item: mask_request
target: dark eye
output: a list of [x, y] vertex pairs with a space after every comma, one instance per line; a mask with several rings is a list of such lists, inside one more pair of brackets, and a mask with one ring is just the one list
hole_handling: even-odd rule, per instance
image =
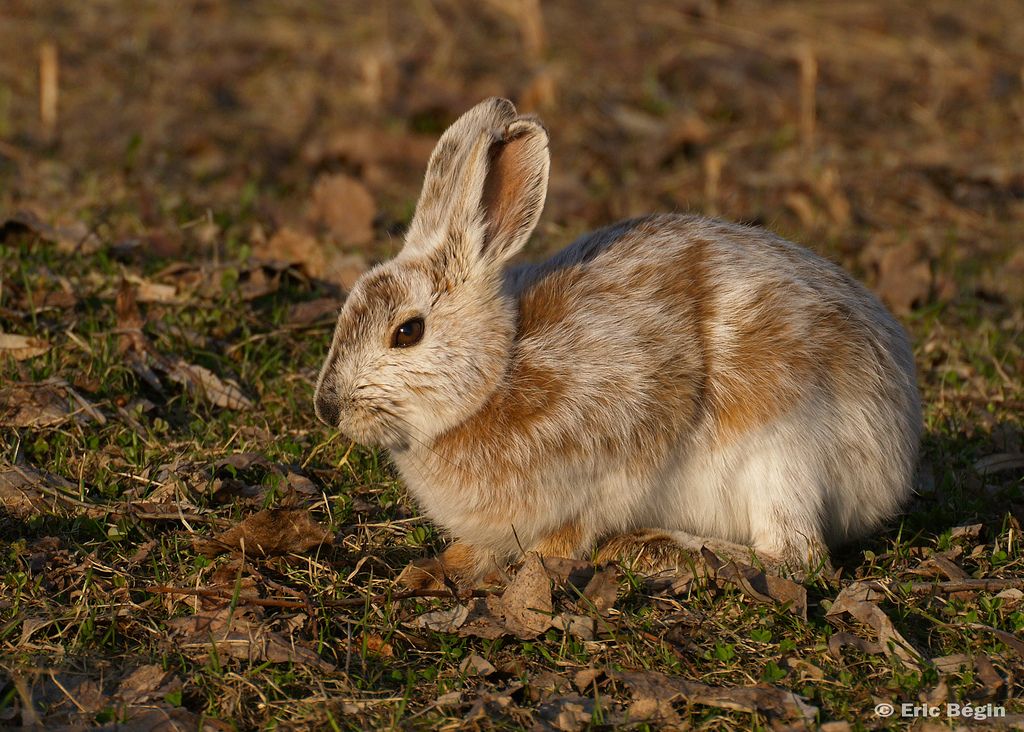
[[409, 320], [401, 324], [394, 332], [392, 338], [392, 348], [406, 348], [417, 344], [423, 338], [425, 324], [422, 318], [417, 317]]

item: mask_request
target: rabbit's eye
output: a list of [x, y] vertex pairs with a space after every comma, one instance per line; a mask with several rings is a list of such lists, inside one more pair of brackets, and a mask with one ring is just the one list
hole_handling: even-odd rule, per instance
[[409, 320], [401, 324], [394, 332], [392, 338], [392, 348], [406, 348], [417, 344], [423, 338], [425, 324], [422, 318], [417, 317]]

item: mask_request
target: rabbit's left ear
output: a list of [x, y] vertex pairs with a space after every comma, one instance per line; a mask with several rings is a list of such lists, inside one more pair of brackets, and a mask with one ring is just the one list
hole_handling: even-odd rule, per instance
[[502, 264], [523, 247], [538, 222], [545, 200], [549, 170], [548, 138], [546, 130], [536, 118], [517, 115], [510, 101], [493, 98], [478, 105], [464, 115], [442, 136], [429, 164], [423, 191], [407, 238], [406, 249], [416, 251], [432, 241], [435, 246], [449, 250], [448, 265], [477, 263], [492, 266]]

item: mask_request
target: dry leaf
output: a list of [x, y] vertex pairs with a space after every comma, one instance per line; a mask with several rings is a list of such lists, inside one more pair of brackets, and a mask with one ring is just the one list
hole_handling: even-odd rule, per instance
[[207, 556], [216, 556], [227, 551], [239, 549], [250, 555], [274, 555], [292, 553], [303, 553], [333, 541], [333, 534], [314, 520], [306, 509], [279, 508], [263, 510], [249, 517], [240, 524], [220, 533], [213, 539], [198, 538], [194, 540], [196, 550]]
[[135, 286], [134, 295], [137, 302], [145, 303], [174, 304], [181, 302], [178, 297], [177, 286], [170, 284], [164, 284], [151, 281], [134, 274], [124, 274], [124, 280]]
[[896, 630], [888, 616], [873, 602], [882, 599], [882, 595], [861, 582], [853, 582], [842, 590], [826, 614], [826, 618], [833, 619], [845, 612], [874, 630], [882, 647], [889, 649], [907, 664], [915, 667], [919, 666], [920, 655], [906, 639]]
[[529, 553], [517, 573], [500, 598], [500, 606], [506, 627], [516, 636], [525, 639], [535, 637], [550, 627], [553, 607], [552, 602], [550, 582], [540, 556], [535, 553]]
[[417, 617], [413, 623], [414, 627], [442, 633], [454, 633], [465, 623], [470, 613], [469, 608], [460, 604], [452, 608], [427, 612]]
[[591, 641], [595, 639], [595, 631], [596, 623], [594, 618], [590, 616], [565, 613], [552, 617], [552, 627], [565, 631], [570, 635], [584, 641]]
[[247, 397], [236, 382], [230, 379], [222, 379], [204, 367], [188, 363], [178, 357], [172, 357], [162, 360], [157, 364], [173, 382], [179, 383], [218, 407], [235, 410], [250, 409], [254, 403]]
[[882, 233], [867, 245], [861, 257], [862, 264], [875, 270], [877, 279], [874, 288], [882, 300], [898, 315], [907, 314], [913, 307], [927, 303], [932, 291], [933, 278], [928, 250], [924, 242], [914, 239], [895, 244], [890, 233]]
[[1004, 471], [1015, 471], [1024, 468], [1024, 454], [1015, 454], [1001, 453], [987, 456], [979, 460], [974, 464], [974, 468], [980, 475], [985, 476]]
[[182, 681], [170, 671], [164, 670], [162, 666], [153, 664], [140, 666], [123, 677], [114, 696], [124, 703], [131, 705], [137, 705], [152, 701], [162, 700], [167, 694], [182, 688]]
[[98, 409], [69, 385], [61, 380], [52, 379], [47, 381], [31, 384], [14, 385], [0, 390], [0, 426], [27, 427], [52, 427], [73, 419], [83, 422], [91, 419], [102, 425], [106, 423], [106, 419]]
[[886, 649], [879, 643], [867, 640], [848, 632], [835, 632], [830, 638], [828, 644], [829, 651], [832, 656], [838, 660], [842, 660], [842, 647], [853, 647], [869, 655], [876, 655], [885, 653]]
[[636, 721], [643, 719], [657, 719], [675, 712], [671, 708], [672, 702], [682, 699], [688, 702], [726, 709], [764, 713], [770, 717], [801, 722], [813, 727], [819, 710], [806, 703], [802, 697], [785, 689], [762, 685], [746, 687], [715, 687], [655, 672], [610, 672], [611, 678], [621, 681], [629, 688], [634, 701], [630, 711], [631, 718]]
[[344, 245], [362, 245], [372, 240], [374, 235], [373, 224], [376, 213], [376, 206], [373, 196], [361, 182], [344, 174], [321, 175], [314, 184], [311, 203], [308, 215], [311, 221], [326, 228], [335, 242]]
[[212, 648], [221, 657], [228, 656], [254, 663], [266, 662], [291, 663], [313, 667], [325, 671], [334, 670], [334, 665], [319, 657], [314, 651], [292, 637], [272, 630], [258, 615], [253, 608], [234, 608], [223, 606], [217, 609], [182, 618], [175, 618], [167, 621], [168, 628], [179, 637], [177, 647], [188, 654], [204, 658]]
[[358, 253], [344, 253], [324, 245], [310, 234], [287, 227], [283, 227], [277, 231], [268, 242], [254, 247], [254, 256], [268, 261], [300, 265], [312, 277], [339, 284], [347, 291], [351, 289], [355, 282], [367, 268], [366, 260]]
[[574, 732], [590, 727], [593, 721], [594, 699], [585, 697], [578, 694], [570, 694], [549, 699], [537, 709], [537, 715], [553, 729], [565, 732]]
[[460, 671], [468, 676], [481, 676], [485, 677], [497, 672], [496, 668], [489, 662], [478, 654], [472, 653], [464, 659], [460, 665]]
[[293, 305], [289, 309], [285, 322], [290, 325], [300, 326], [312, 324], [321, 320], [332, 321], [336, 319], [343, 303], [335, 298], [318, 298], [318, 299]]
[[86, 254], [95, 252], [100, 246], [101, 242], [94, 232], [82, 222], [75, 222], [60, 226], [54, 226], [45, 222], [32, 211], [22, 210], [16, 212], [0, 224], [0, 242], [9, 236], [24, 233], [32, 233], [47, 242], [55, 245], [60, 252], [68, 253], [77, 251]]
[[982, 697], [988, 699], [995, 698], [1003, 688], [1006, 682], [993, 665], [989, 657], [983, 653], [978, 653], [974, 660], [976, 672], [976, 679], [982, 686]]
[[614, 607], [619, 587], [619, 570], [613, 566], [609, 566], [595, 572], [583, 591], [583, 595], [600, 615], [606, 615]]
[[18, 361], [25, 360], [44, 354], [50, 350], [50, 344], [44, 339], [34, 337], [0, 332], [0, 356], [8, 356]]
[[0, 390], [0, 426], [41, 428], [58, 425], [70, 419], [72, 412], [70, 401], [64, 391], [50, 384], [12, 386]]

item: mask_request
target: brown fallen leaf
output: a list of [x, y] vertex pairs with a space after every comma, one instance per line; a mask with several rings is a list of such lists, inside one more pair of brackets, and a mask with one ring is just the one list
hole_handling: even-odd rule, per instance
[[156, 391], [162, 391], [162, 385], [154, 370], [165, 373], [171, 381], [182, 385], [191, 392], [219, 407], [235, 410], [250, 409], [254, 404], [235, 381], [220, 377], [204, 367], [192, 364], [177, 356], [165, 356], [154, 347], [143, 332], [145, 321], [138, 306], [136, 289], [126, 280], [122, 280], [115, 302], [119, 336], [118, 349], [133, 371]]
[[465, 623], [470, 614], [470, 610], [467, 606], [457, 605], [451, 608], [426, 612], [416, 618], [411, 625], [415, 627], [436, 632], [454, 633]]
[[88, 226], [81, 222], [74, 222], [64, 225], [50, 225], [34, 212], [26, 210], [19, 210], [0, 223], [0, 241], [18, 234], [30, 233], [47, 242], [56, 246], [59, 251], [66, 253], [77, 251], [86, 254], [95, 252], [101, 245], [99, 238]]
[[590, 616], [564, 613], [553, 616], [552, 621], [552, 627], [565, 631], [570, 635], [581, 640], [588, 641], [594, 640], [596, 635], [596, 623], [594, 618]]
[[120, 680], [115, 697], [124, 703], [131, 705], [141, 704], [154, 700], [162, 700], [167, 694], [182, 689], [182, 681], [173, 672], [165, 670], [162, 666], [154, 664], [140, 666], [127, 674]]
[[977, 461], [974, 465], [974, 469], [982, 476], [990, 475], [1004, 471], [1017, 471], [1024, 468], [1024, 454], [997, 453], [999, 454], [990, 455]]
[[971, 658], [965, 654], [953, 654], [945, 656], [933, 658], [931, 661], [938, 671], [945, 673], [955, 673], [966, 667], [970, 667], [972, 663]]
[[187, 654], [203, 659], [212, 649], [221, 657], [228, 656], [252, 663], [266, 662], [305, 665], [325, 671], [334, 670], [334, 665], [323, 659], [292, 634], [272, 630], [253, 608], [235, 608], [225, 605], [217, 609], [167, 621], [168, 627], [177, 638], [177, 647]]
[[897, 631], [888, 617], [875, 603], [883, 598], [882, 594], [870, 588], [865, 582], [853, 582], [842, 590], [826, 614], [826, 618], [833, 621], [842, 614], [848, 614], [860, 622], [874, 630], [882, 647], [887, 648], [908, 665], [915, 667], [920, 665], [921, 656], [907, 640]]
[[299, 326], [308, 325], [320, 321], [332, 321], [336, 319], [343, 303], [339, 299], [327, 297], [296, 304], [290, 307], [285, 322], [290, 325]]
[[553, 610], [550, 581], [540, 556], [535, 553], [528, 553], [522, 565], [500, 598], [499, 606], [506, 626], [514, 635], [523, 639], [534, 638], [550, 627]]
[[784, 605], [788, 611], [805, 619], [807, 618], [807, 592], [804, 586], [789, 579], [768, 573], [754, 567], [730, 561], [716, 570], [715, 577], [739, 587], [746, 595], [760, 602]]
[[496, 673], [496, 668], [488, 661], [477, 654], [472, 653], [463, 660], [459, 667], [460, 672], [468, 676], [480, 676], [485, 677], [490, 675]]
[[227, 551], [242, 550], [247, 554], [261, 556], [295, 553], [303, 553], [333, 541], [333, 533], [315, 521], [306, 509], [278, 508], [263, 510], [247, 518], [241, 523], [219, 534], [212, 539], [196, 538], [193, 543], [197, 551], [207, 556], [216, 556]]
[[47, 353], [51, 346], [45, 339], [29, 336], [4, 333], [0, 332], [0, 357], [6, 356], [18, 361], [26, 360]]
[[[553, 625], [553, 609], [550, 580], [538, 554], [530, 553], [502, 595], [490, 595], [485, 598], [474, 598], [467, 604], [425, 613], [412, 621], [415, 627], [446, 633], [454, 632], [461, 636], [494, 639], [507, 635], [512, 635], [524, 639], [533, 639]], [[567, 629], [573, 627], [570, 619]], [[591, 623], [591, 618], [584, 618]]]
[[309, 219], [316, 225], [324, 227], [334, 241], [342, 245], [362, 245], [372, 240], [374, 235], [373, 224], [376, 213], [376, 204], [371, 193], [359, 180], [343, 174], [330, 174], [320, 176], [314, 184], [311, 201], [308, 212]]
[[250, 409], [254, 404], [244, 393], [238, 383], [231, 379], [223, 379], [204, 367], [188, 363], [178, 357], [170, 357], [158, 360], [157, 366], [166, 373], [170, 380], [183, 385], [188, 389], [202, 397], [216, 406], [233, 410]]
[[583, 591], [583, 596], [600, 615], [607, 615], [614, 607], [619, 587], [620, 574], [618, 569], [614, 566], [607, 566], [595, 572]]
[[70, 507], [80, 515], [101, 516], [105, 514], [104, 508], [90, 506], [76, 497], [77, 486], [57, 475], [26, 466], [12, 465], [0, 465], [0, 505], [16, 516], [26, 517], [40, 513], [54, 513], [59, 505], [66, 509]]
[[595, 700], [574, 693], [552, 698], [539, 706], [536, 714], [549, 725], [548, 729], [553, 729], [565, 732], [574, 732], [590, 727], [593, 722], [593, 716], [595, 705]]
[[996, 697], [1005, 685], [1006, 682], [993, 665], [989, 656], [983, 653], [978, 653], [975, 657], [974, 661], [975, 669], [977, 673], [976, 678], [982, 687], [981, 694], [982, 698], [991, 699]]
[[253, 253], [256, 258], [270, 262], [299, 265], [311, 277], [340, 284], [347, 292], [367, 267], [365, 259], [358, 253], [344, 253], [333, 247], [326, 246], [309, 233], [288, 227], [281, 227], [268, 242], [254, 246]]
[[847, 647], [853, 647], [868, 655], [877, 655], [886, 653], [886, 649], [879, 643], [867, 640], [848, 632], [835, 632], [830, 638], [828, 644], [829, 651], [832, 656], [838, 660], [842, 660], [842, 648]]
[[104, 415], [91, 403], [66, 382], [56, 379], [51, 379], [43, 382], [11, 385], [0, 390], [0, 426], [27, 427], [52, 427], [74, 419], [82, 423], [91, 419], [102, 425], [106, 423]]
[[914, 239], [901, 242], [894, 241], [892, 235], [886, 232], [878, 236], [866, 246], [861, 257], [862, 264], [876, 273], [875, 293], [898, 315], [907, 314], [914, 307], [927, 303], [932, 292], [933, 278], [928, 248], [924, 242]]
[[816, 723], [818, 709], [807, 703], [801, 696], [785, 689], [764, 685], [741, 687], [716, 687], [655, 672], [639, 671], [609, 672], [609, 677], [622, 682], [628, 687], [632, 696], [631, 719], [636, 722], [643, 718], [656, 719], [672, 711], [671, 704], [678, 700], [719, 708], [762, 713], [772, 718], [800, 722], [810, 727]]
[[177, 287], [171, 284], [166, 284], [149, 281], [142, 278], [129, 275], [125, 278], [137, 286], [136, 297], [138, 302], [145, 303], [172, 304], [178, 304], [184, 301], [178, 294]]

